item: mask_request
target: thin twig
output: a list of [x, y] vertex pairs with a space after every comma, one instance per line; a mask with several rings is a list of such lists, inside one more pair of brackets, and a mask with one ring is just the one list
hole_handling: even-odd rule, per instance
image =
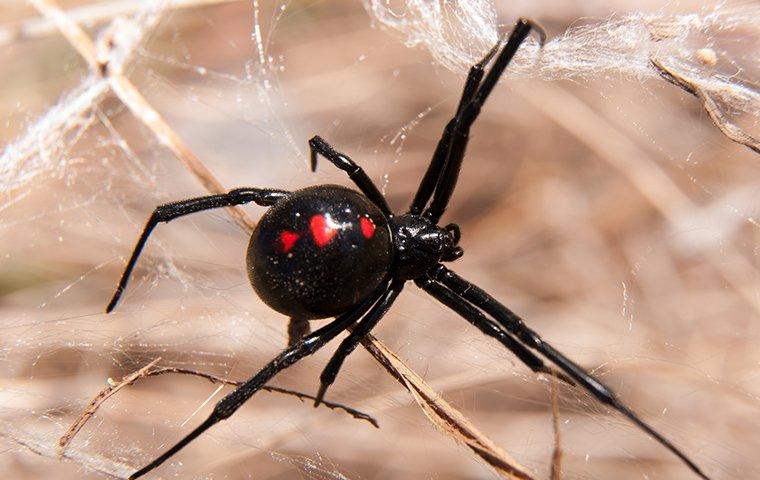
[[[413, 398], [435, 426], [458, 442], [464, 445], [485, 461], [501, 476], [505, 478], [524, 480], [532, 480], [527, 470], [509, 456], [478, 430], [458, 411], [444, 400], [418, 375], [407, 366], [391, 351], [377, 339], [370, 335], [363, 340], [363, 344], [378, 362], [382, 365], [411, 393]], [[221, 193], [226, 191], [222, 185], [170, 127], [127, 78], [122, 75], [120, 68], [109, 68], [108, 62], [98, 61], [91, 41], [81, 41], [81, 35], [77, 34], [66, 37], [90, 64], [94, 72], [105, 76], [109, 79], [111, 87], [121, 100], [147, 127], [151, 129], [210, 193]], [[40, 11], [54, 21], [60, 30], [77, 30], [86, 36], [79, 26], [69, 20], [53, 0], [33, 0]], [[244, 210], [229, 206], [228, 211], [245, 230], [251, 232], [256, 225]]]
[[738, 126], [730, 121], [724, 114], [716, 101], [705, 89], [700, 86], [698, 82], [688, 79], [685, 76], [666, 66], [655, 57], [650, 57], [650, 62], [658, 72], [660, 76], [672, 84], [697, 97], [702, 103], [703, 107], [712, 121], [726, 137], [735, 142], [745, 146], [757, 153], [760, 153], [760, 140], [754, 138]]
[[[200, 377], [208, 380], [213, 383], [219, 383], [236, 387], [242, 385], [245, 381], [235, 381], [214, 375], [183, 368], [173, 367], [162, 367], [157, 369], [152, 370], [145, 375], [147, 377], [169, 373], [189, 375]], [[323, 400], [319, 403], [332, 410], [342, 410], [357, 419], [366, 421], [373, 425], [376, 429], [380, 427], [376, 419], [370, 415], [342, 404]], [[307, 400], [314, 402], [317, 398], [312, 395], [292, 390], [274, 386], [264, 385], [261, 390], [293, 396], [302, 401]]]
[[131, 384], [139, 378], [143, 377], [147, 372], [162, 359], [159, 357], [154, 360], [143, 367], [126, 376], [119, 382], [115, 384], [111, 384], [99, 392], [91, 401], [82, 413], [72, 424], [66, 432], [60, 438], [58, 442], [59, 448], [58, 452], [59, 457], [63, 457], [66, 449], [73, 438], [94, 414], [103, 403], [109, 398], [125, 387]]
[[551, 466], [551, 480], [562, 480], [562, 466], [563, 452], [561, 444], [560, 419], [559, 404], [559, 386], [557, 377], [551, 376], [551, 384], [552, 421], [554, 437], [554, 447]]
[[[66, 432], [59, 440], [59, 456], [63, 456], [68, 446], [73, 439], [106, 400], [125, 387], [134, 384], [137, 380], [169, 373], [195, 376], [206, 379], [213, 383], [219, 383], [224, 385], [239, 386], [245, 382], [231, 380], [211, 374], [184, 368], [170, 367], [155, 367], [162, 358], [159, 357], [132, 373], [125, 376], [120, 382], [112, 384], [100, 391], [91, 401], [80, 416], [75, 420]], [[326, 407], [333, 410], [342, 410], [357, 419], [366, 421], [379, 429], [378, 421], [370, 415], [338, 403], [323, 400], [322, 404]], [[307, 400], [312, 401], [317, 400], [315, 396], [288, 389], [265, 385], [261, 390], [293, 396], [302, 401]]]

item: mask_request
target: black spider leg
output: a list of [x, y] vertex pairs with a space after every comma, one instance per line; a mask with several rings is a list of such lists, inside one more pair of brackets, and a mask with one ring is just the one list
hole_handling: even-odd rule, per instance
[[432, 195], [448, 156], [454, 126], [465, 105], [469, 103], [475, 94], [484, 74], [484, 68], [490, 61], [498, 49], [500, 43], [497, 43], [486, 55], [482, 60], [470, 68], [457, 109], [455, 116], [448, 122], [434, 152], [433, 156], [409, 208], [409, 214], [420, 214]]
[[311, 332], [311, 328], [309, 320], [307, 319], [296, 317], [291, 317], [289, 320], [287, 332], [288, 336], [288, 341], [287, 346], [290, 347], [296, 344], [300, 340]]
[[351, 311], [340, 316], [328, 324], [305, 337], [295, 345], [286, 349], [246, 382], [231, 392], [216, 404], [212, 412], [207, 419], [172, 447], [147, 465], [130, 476], [130, 480], [138, 478], [159, 466], [212, 426], [219, 422], [228, 418], [280, 371], [292, 365], [303, 358], [312, 354], [362, 317], [365, 313], [369, 316], [375, 316], [377, 311], [383, 311], [388, 303], [394, 299], [397, 293], [389, 288], [389, 282], [384, 282], [363, 302]]
[[437, 223], [447, 206], [456, 185], [469, 137], [470, 128], [478, 116], [483, 105], [499, 79], [522, 43], [527, 37], [533, 25], [524, 19], [520, 19], [514, 27], [506, 44], [495, 60], [494, 63], [470, 101], [458, 112], [453, 122], [450, 146], [443, 166], [436, 185], [432, 200], [424, 215], [434, 223]]
[[346, 358], [347, 358], [364, 338], [377, 324], [385, 314], [403, 288], [405, 282], [401, 280], [397, 280], [391, 284], [390, 291], [394, 293], [383, 307], [372, 312], [364, 317], [341, 343], [321, 374], [320, 378], [321, 384], [315, 399], [314, 406], [317, 408], [323, 399], [328, 387], [334, 382], [341, 367]]
[[182, 216], [206, 210], [243, 204], [254, 202], [261, 206], [271, 206], [290, 193], [284, 190], [249, 188], [238, 188], [223, 194], [209, 195], [166, 204], [156, 207], [146, 224], [133, 250], [132, 254], [118, 283], [113, 296], [106, 309], [106, 313], [110, 313], [115, 307], [127, 284], [132, 271], [140, 254], [153, 230], [159, 222], [167, 222]]
[[627, 417], [635, 424], [678, 457], [696, 474], [705, 480], [709, 480], [706, 474], [682, 451], [640, 418], [628, 407], [622, 403], [611, 389], [542, 339], [537, 333], [528, 327], [520, 317], [483, 290], [459, 276], [440, 264], [429, 272], [431, 278], [440, 282], [456, 294], [493, 317], [500, 324], [528, 347], [536, 350], [552, 362], [601, 402], [613, 408]]
[[311, 170], [316, 171], [318, 153], [326, 158], [338, 168], [348, 173], [349, 177], [370, 200], [388, 217], [394, 216], [384, 197], [377, 187], [361, 167], [354, 162], [351, 158], [344, 154], [337, 152], [329, 143], [319, 136], [315, 136], [309, 140], [311, 159]]
[[446, 287], [427, 277], [423, 277], [415, 280], [417, 285], [443, 304], [450, 308], [477, 328], [484, 334], [494, 338], [517, 356], [519, 360], [527, 366], [534, 372], [552, 375], [571, 385], [575, 385], [574, 381], [566, 375], [546, 365], [543, 360], [534, 354], [502, 328], [487, 317], [470, 303], [454, 293]]
[[493, 55], [498, 44], [494, 48], [482, 61], [471, 68], [456, 113], [446, 126], [428, 168], [409, 209], [410, 213], [419, 214], [433, 195], [433, 202], [425, 214], [436, 223], [445, 210], [457, 181], [464, 156], [470, 129], [486, 100], [519, 47], [533, 28], [539, 32], [539, 45], [543, 45], [546, 35], [541, 27], [530, 20], [520, 19], [512, 30], [506, 43], [482, 83], [484, 68]]

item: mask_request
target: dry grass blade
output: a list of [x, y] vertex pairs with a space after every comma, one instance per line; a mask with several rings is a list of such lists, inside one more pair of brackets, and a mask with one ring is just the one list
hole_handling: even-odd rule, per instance
[[[107, 58], [101, 59], [96, 50], [94, 43], [79, 26], [68, 18], [63, 10], [52, 0], [33, 0], [33, 5], [44, 15], [57, 25], [64, 37], [71, 43], [87, 62], [94, 73], [106, 76], [113, 91], [138, 119], [154, 132], [161, 142], [168, 147], [194, 176], [201, 181], [204, 188], [213, 193], [222, 193], [226, 191], [223, 186], [201, 161], [169, 126], [159, 113], [155, 110], [130, 81], [122, 73], [122, 67], [111, 68]], [[226, 207], [233, 218], [243, 229], [251, 229], [256, 225], [239, 207]], [[119, 46], [110, 45], [111, 50]]]
[[[163, 144], [167, 146], [183, 164], [201, 183], [205, 189], [211, 193], [223, 193], [227, 191], [222, 184], [171, 128], [158, 112], [153, 108], [131, 82], [125, 77], [118, 75], [111, 77], [111, 86], [122, 102], [149, 128], [153, 131]], [[226, 207], [235, 222], [243, 228], [250, 231], [255, 227], [255, 222], [238, 207]]]
[[[89, 63], [94, 73], [106, 76], [113, 90], [124, 104], [167, 146], [209, 193], [220, 193], [226, 191], [212, 173], [171, 128], [128, 79], [121, 74], [121, 68], [110, 68], [107, 58], [100, 61], [92, 42], [78, 25], [70, 20], [53, 0], [33, 0], [37, 9], [55, 23], [64, 35]], [[364, 341], [364, 345], [372, 354], [409, 392], [431, 422], [440, 430], [458, 442], [466, 446], [480, 458], [484, 460], [503, 478], [529, 480], [533, 478], [526, 470], [474, 427], [467, 418], [444, 400], [418, 375], [407, 366], [380, 341], [371, 336]], [[235, 221], [250, 232], [255, 224], [242, 209], [232, 207], [227, 209]], [[64, 444], [73, 436], [66, 434], [61, 440]]]
[[550, 377], [551, 385], [552, 422], [554, 437], [554, 447], [551, 465], [551, 480], [561, 480], [562, 476], [562, 466], [563, 452], [561, 444], [559, 401], [559, 387], [557, 377]]
[[505, 478], [524, 480], [530, 480], [534, 478], [528, 473], [526, 468], [519, 464], [480, 431], [460, 412], [447, 402], [416, 373], [407, 366], [391, 351], [373, 336], [369, 334], [361, 343], [378, 362], [407, 389], [433, 425], [442, 432], [467, 447], [482, 459], [500, 475]]
[[[59, 456], [63, 456], [68, 446], [77, 434], [106, 400], [125, 387], [133, 384], [139, 379], [171, 373], [200, 377], [215, 383], [232, 386], [239, 386], [244, 382], [231, 380], [214, 375], [183, 368], [169, 367], [155, 367], [162, 358], [158, 357], [140, 369], [123, 377], [122, 381], [110, 385], [98, 393], [88, 405], [80, 416], [74, 421], [65, 434], [59, 438]], [[330, 409], [344, 411], [356, 419], [365, 420], [377, 428], [379, 428], [377, 421], [371, 416], [362, 412], [338, 403], [322, 400], [321, 404]], [[315, 401], [316, 397], [304, 393], [278, 387], [264, 386], [262, 390], [294, 396], [300, 400], [306, 400]]]
[[81, 28], [67, 17], [64, 11], [57, 6], [53, 1], [47, 0], [30, 0], [33, 6], [52, 22], [71, 45], [75, 47], [79, 53], [91, 67], [98, 64], [95, 47], [92, 41]]
[[656, 58], [652, 57], [650, 62], [664, 79], [698, 98], [702, 103], [703, 107], [708, 114], [713, 123], [717, 126], [724, 135], [733, 141], [747, 147], [757, 153], [760, 153], [760, 140], [754, 138], [728, 119], [723, 113], [715, 99], [695, 81], [688, 79], [683, 75], [666, 66]]

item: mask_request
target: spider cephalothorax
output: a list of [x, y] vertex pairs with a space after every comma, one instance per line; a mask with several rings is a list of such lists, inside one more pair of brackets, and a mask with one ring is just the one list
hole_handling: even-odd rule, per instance
[[[454, 190], [471, 128], [491, 90], [535, 24], [521, 18], [497, 56], [498, 45], [470, 70], [457, 110], [445, 129], [407, 213], [395, 217], [379, 190], [359, 166], [347, 156], [337, 152], [320, 136], [310, 139], [313, 170], [319, 154], [347, 173], [362, 193], [336, 186], [316, 186], [292, 192], [272, 189], [243, 188], [220, 194], [181, 201], [158, 207], [147, 222], [106, 311], [115, 307], [148, 236], [158, 223], [203, 210], [253, 202], [269, 208], [251, 237], [247, 258], [249, 277], [256, 292], [275, 310], [300, 320], [337, 316], [333, 321], [289, 346], [261, 370], [217, 403], [211, 415], [177, 444], [130, 477], [135, 479], [160, 465], [208, 428], [231, 415], [280, 371], [312, 353], [350, 327], [352, 332], [344, 339], [322, 373], [317, 405], [333, 382], [345, 359], [385, 314], [409, 280], [504, 346], [534, 371], [555, 375], [570, 384], [582, 387], [601, 402], [623, 414], [677, 456], [702, 479], [709, 478], [685, 454], [624, 405], [612, 391], [592, 375], [540, 338], [522, 319], [483, 290], [454, 273], [441, 263], [459, 258], [464, 253], [458, 245], [460, 233], [457, 225], [438, 226]], [[496, 54], [488, 74], [484, 70]], [[545, 359], [554, 364], [559, 371], [547, 365]]]
[[420, 277], [441, 261], [452, 261], [461, 256], [464, 251], [458, 246], [459, 236], [459, 229], [454, 223], [442, 228], [421, 215], [406, 214], [391, 218], [390, 223], [392, 233], [395, 259], [392, 272], [394, 276], [408, 280], [413, 280]]

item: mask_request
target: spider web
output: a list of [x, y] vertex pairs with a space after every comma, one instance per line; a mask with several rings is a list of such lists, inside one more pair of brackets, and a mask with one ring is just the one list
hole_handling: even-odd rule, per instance
[[[723, 136], [695, 97], [662, 80], [652, 65], [652, 57], [703, 89], [730, 123], [758, 137], [758, 6], [747, 3], [681, 3], [638, 12], [623, 2], [594, 10], [559, 1], [555, 8], [484, 2], [367, 2], [363, 5], [189, 1], [63, 3], [66, 13], [94, 39], [93, 59], [77, 53], [77, 40], [63, 39], [53, 16], [8, 8], [14, 20], [0, 27], [1, 62], [20, 74], [3, 78], [7, 143], [0, 157], [2, 256], [1, 435], [7, 440], [2, 469], [23, 476], [124, 476], [194, 426], [220, 395], [216, 387], [194, 379], [148, 379], [110, 398], [73, 441], [65, 463], [56, 459], [56, 441], [108, 377], [116, 380], [153, 360], [237, 379], [250, 375], [284, 346], [286, 325], [250, 293], [243, 267], [245, 230], [225, 212], [213, 212], [159, 226], [115, 315], [100, 313], [141, 226], [155, 205], [206, 193], [191, 170], [194, 157], [225, 187], [248, 185], [293, 189], [315, 183], [347, 181], [324, 166], [314, 175], [307, 171], [305, 140], [317, 132], [362, 163], [398, 210], [406, 204], [455, 101], [466, 69], [522, 14], [545, 23], [551, 39], [541, 51], [533, 39], [522, 49], [481, 119], [449, 216], [464, 227], [466, 256], [455, 268], [519, 310], [546, 338], [610, 383], [628, 401], [718, 478], [750, 478], [759, 474], [755, 462], [758, 398], [758, 293], [757, 156]], [[299, 471], [304, 478], [398, 478], [487, 476], [493, 471], [429, 427], [408, 395], [363, 352], [356, 352], [330, 395], [380, 418], [380, 432], [335, 413], [264, 393], [161, 471], [164, 476], [238, 477], [255, 470], [263, 477]], [[547, 478], [552, 447], [548, 385], [444, 309], [410, 288], [376, 333], [537, 478]], [[658, 479], [684, 475], [682, 468], [630, 425], [605, 411], [582, 392], [563, 388], [560, 410], [567, 474], [601, 479], [623, 471]], [[328, 351], [278, 376], [276, 384], [312, 393]], [[89, 67], [106, 59], [148, 102], [141, 107]], [[150, 111], [158, 112], [172, 128], [163, 131]], [[54, 3], [37, 1], [41, 12]]]

